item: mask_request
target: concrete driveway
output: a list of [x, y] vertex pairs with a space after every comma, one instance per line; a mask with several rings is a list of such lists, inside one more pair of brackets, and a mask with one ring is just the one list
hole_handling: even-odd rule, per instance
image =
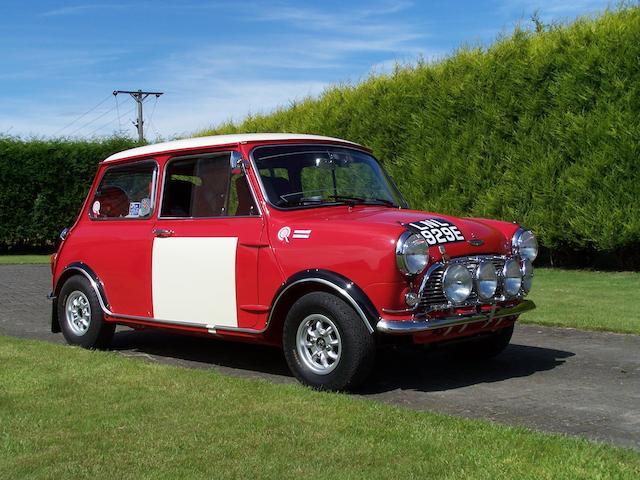
[[[376, 372], [366, 387], [357, 395], [418, 410], [430, 410], [468, 417], [489, 419], [508, 424], [525, 426], [544, 431], [564, 433], [640, 449], [640, 336], [590, 332], [518, 324], [512, 343], [504, 353], [494, 360], [481, 364], [467, 364], [457, 361], [451, 352], [443, 349], [429, 353], [406, 349], [387, 349], [378, 356]], [[113, 348], [123, 355], [193, 368], [210, 368], [227, 374], [268, 379], [275, 382], [294, 382], [279, 349], [177, 335], [156, 331], [134, 331], [121, 328], [115, 336]], [[49, 330], [50, 305], [45, 296], [51, 288], [49, 266], [26, 266], [0, 266], [0, 334], [63, 343], [62, 334], [51, 334]]]

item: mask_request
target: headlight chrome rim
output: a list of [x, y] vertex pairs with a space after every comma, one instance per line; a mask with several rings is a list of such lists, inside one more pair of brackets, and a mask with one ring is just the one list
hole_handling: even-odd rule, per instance
[[497, 291], [498, 285], [498, 275], [494, 264], [490, 261], [482, 260], [478, 264], [474, 272], [474, 280], [475, 288], [479, 298], [484, 301], [493, 299]]
[[522, 275], [520, 263], [516, 258], [510, 258], [505, 263], [502, 271], [503, 281], [503, 290], [506, 297], [514, 297], [518, 295], [522, 287]]
[[[445, 270], [442, 281], [442, 289], [447, 299], [454, 304], [460, 304], [467, 300], [471, 295], [473, 288], [473, 279], [471, 274], [464, 264], [450, 264]], [[449, 287], [461, 288], [457, 291]], [[457, 282], [454, 284], [447, 285], [451, 282]]]
[[[426, 268], [429, 262], [428, 245], [427, 241], [420, 235], [407, 231], [401, 234], [396, 243], [396, 263], [399, 270], [404, 274], [410, 276], [417, 275], [423, 272]], [[409, 252], [413, 251], [418, 251], [422, 250], [423, 254]]]
[[539, 248], [537, 240], [532, 231], [524, 228], [519, 228], [512, 237], [512, 254], [528, 259], [532, 262], [537, 258]]

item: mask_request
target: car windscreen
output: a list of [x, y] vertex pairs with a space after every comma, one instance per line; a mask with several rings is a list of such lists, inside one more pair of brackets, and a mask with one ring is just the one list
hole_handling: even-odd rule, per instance
[[279, 208], [295, 208], [341, 204], [373, 204], [394, 207], [406, 207], [405, 201], [379, 164], [371, 155], [357, 150], [333, 146], [311, 145], [280, 145], [259, 147], [254, 150], [253, 157], [265, 192], [269, 202]]

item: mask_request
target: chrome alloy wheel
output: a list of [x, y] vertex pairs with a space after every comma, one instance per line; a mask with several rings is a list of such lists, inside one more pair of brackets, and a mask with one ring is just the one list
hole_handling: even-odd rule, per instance
[[296, 339], [297, 351], [302, 362], [307, 367], [314, 373], [320, 375], [326, 375], [333, 371], [338, 365], [342, 351], [341, 338], [337, 328], [333, 321], [324, 315], [320, 314], [313, 314], [306, 317], [300, 324], [297, 331]]
[[66, 302], [66, 320], [68, 325], [73, 333], [78, 336], [84, 335], [87, 331], [90, 325], [91, 319], [91, 307], [88, 299], [84, 293], [78, 290], [75, 290], [68, 295]]

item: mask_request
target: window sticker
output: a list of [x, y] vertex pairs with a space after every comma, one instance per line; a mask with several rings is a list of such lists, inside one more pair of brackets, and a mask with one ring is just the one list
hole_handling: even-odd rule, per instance
[[456, 226], [452, 223], [443, 219], [437, 218], [433, 218], [407, 224], [405, 225], [407, 229], [424, 237], [429, 246], [453, 242], [464, 241], [465, 237]]
[[140, 207], [139, 216], [143, 217], [148, 216], [151, 210], [151, 202], [150, 198], [143, 198], [140, 202]]
[[97, 200], [93, 202], [92, 208], [92, 212], [95, 217], [98, 217], [100, 214], [101, 205], [100, 201]]
[[128, 217], [138, 217], [140, 216], [140, 212], [141, 202], [130, 202], [129, 207], [129, 212], [127, 216]]

